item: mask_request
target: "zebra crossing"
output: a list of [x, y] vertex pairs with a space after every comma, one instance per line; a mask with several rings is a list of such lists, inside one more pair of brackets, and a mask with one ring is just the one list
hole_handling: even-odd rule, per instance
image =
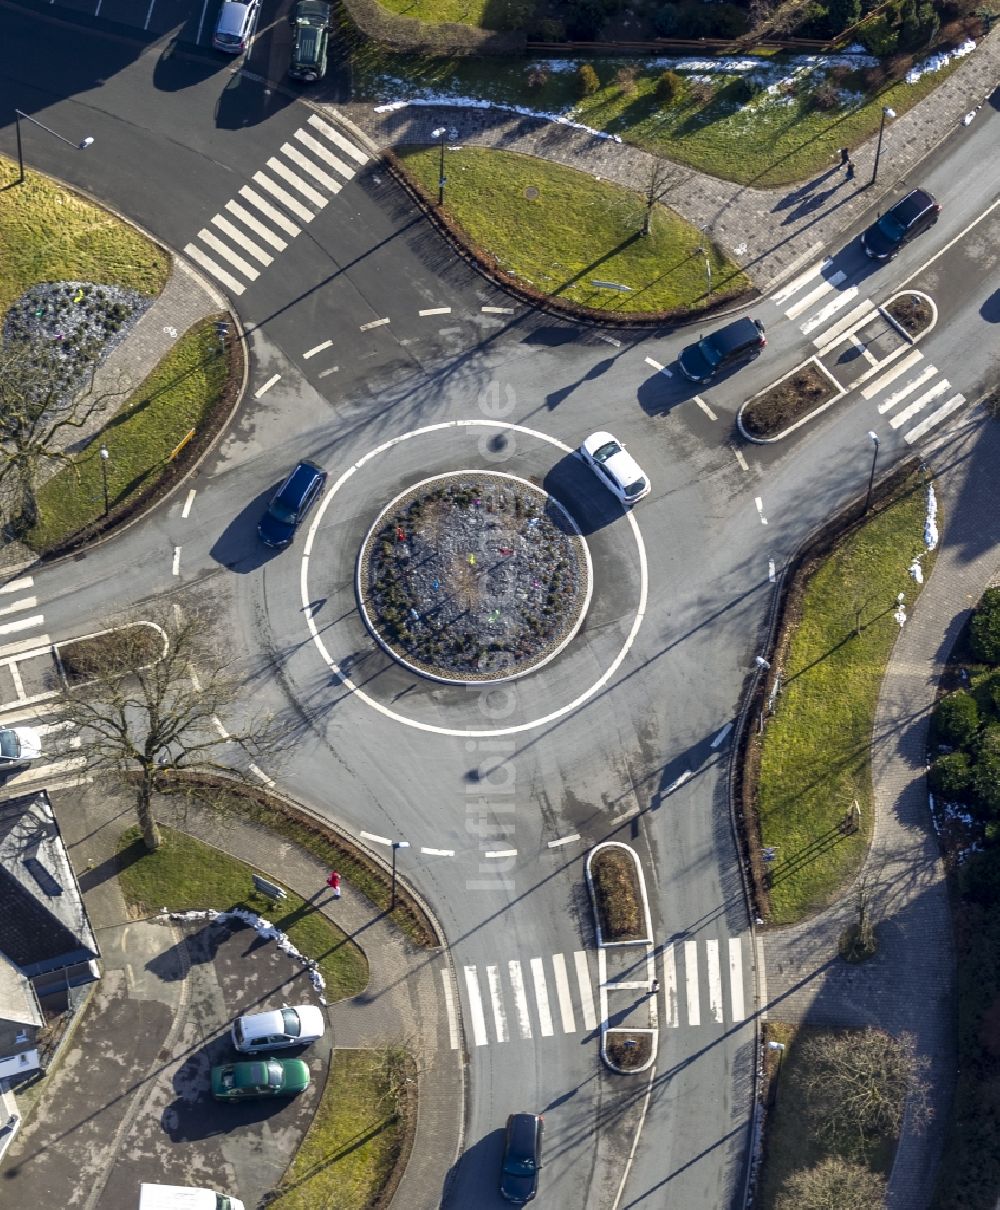
[[966, 397], [953, 389], [951, 382], [916, 349], [906, 342], [880, 358], [860, 336], [861, 330], [880, 316], [880, 309], [870, 299], [860, 298], [857, 285], [841, 289], [848, 276], [842, 269], [824, 277], [825, 261], [814, 266], [774, 293], [772, 300], [790, 320], [796, 321], [804, 335], [811, 335], [820, 359], [849, 342], [868, 363], [868, 368], [850, 388], [859, 387], [861, 398], [875, 403], [877, 416], [886, 416], [891, 429], [899, 430], [907, 445], [916, 442], [966, 404]]
[[302, 230], [317, 215], [369, 159], [368, 155], [328, 122], [314, 114], [266, 162], [237, 192], [184, 249], [185, 254], [233, 294], [239, 296], [246, 290]]
[[[599, 986], [590, 962], [597, 957], [579, 949], [570, 954], [554, 953], [545, 958], [513, 959], [484, 966], [466, 965], [458, 970], [458, 998], [471, 1042], [475, 1047], [594, 1031], [598, 1028]], [[733, 1025], [745, 1020], [743, 943], [740, 938], [688, 940], [664, 947], [659, 958], [659, 982], [664, 1005], [659, 1024], [666, 1028]], [[450, 972], [441, 972], [451, 1049], [459, 1048], [455, 993]]]

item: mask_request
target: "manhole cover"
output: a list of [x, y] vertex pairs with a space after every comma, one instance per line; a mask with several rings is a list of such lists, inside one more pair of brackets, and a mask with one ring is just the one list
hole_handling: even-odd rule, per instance
[[527, 200], [536, 200], [539, 195], [539, 189], [533, 186], [525, 187], [524, 195]]

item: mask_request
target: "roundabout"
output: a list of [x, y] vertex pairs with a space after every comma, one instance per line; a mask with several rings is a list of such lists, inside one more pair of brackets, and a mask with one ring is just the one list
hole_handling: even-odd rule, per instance
[[[591, 478], [568, 445], [540, 431], [500, 421], [458, 420], [411, 430], [371, 450], [340, 475], [321, 503], [307, 533], [300, 578], [302, 608], [314, 645], [344, 692], [404, 726], [441, 735], [477, 738], [512, 734], [543, 726], [575, 710], [605, 686], [631, 649], [645, 614], [648, 580], [645, 548], [636, 519], [601, 492], [595, 501]], [[390, 702], [413, 689], [414, 673], [430, 686], [422, 696], [437, 719], [468, 717], [469, 701], [453, 696], [456, 685], [479, 691], [478, 712], [493, 720], [510, 719], [509, 725], [473, 730], [394, 710]], [[372, 523], [368, 498], [352, 501], [347, 488], [359, 471], [377, 468], [381, 485], [397, 489]], [[337, 622], [323, 626], [316, 603], [325, 604], [335, 584]], [[494, 469], [500, 459], [516, 464], [517, 474]], [[630, 543], [618, 540], [623, 519], [632, 531]], [[549, 676], [531, 677], [545, 665]]]

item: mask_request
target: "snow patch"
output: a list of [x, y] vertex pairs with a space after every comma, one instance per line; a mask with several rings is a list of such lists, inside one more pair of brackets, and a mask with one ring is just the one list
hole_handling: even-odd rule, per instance
[[913, 560], [908, 570], [911, 576], [917, 584], [923, 584], [924, 580], [923, 572], [920, 562], [920, 556], [918, 555]]
[[438, 95], [410, 100], [396, 100], [373, 107], [375, 113], [392, 112], [410, 106], [445, 106], [480, 109], [492, 109], [552, 122], [585, 132], [597, 138], [622, 143], [620, 136], [595, 129], [559, 114], [536, 111], [527, 107], [465, 97], [454, 97]]
[[927, 494], [927, 505], [925, 518], [924, 541], [928, 551], [937, 548], [939, 537], [936, 521], [938, 508], [933, 485], [928, 485]]
[[922, 63], [914, 66], [906, 74], [905, 79], [908, 84], [914, 84], [924, 75], [939, 71], [945, 67], [954, 59], [961, 58], [971, 53], [976, 47], [976, 41], [968, 40], [958, 47], [950, 51], [936, 53]]
[[899, 601], [893, 613], [893, 617], [894, 617], [901, 629], [905, 624], [907, 619], [905, 608], [905, 603]]
[[223, 911], [211, 909], [176, 912], [170, 912], [161, 907], [159, 918], [184, 921], [205, 920], [225, 924], [236, 920], [250, 927], [264, 940], [274, 940], [280, 950], [305, 967], [322, 1004], [326, 1006], [325, 989], [325, 980], [318, 970], [315, 961], [306, 957], [291, 943], [287, 935], [266, 919], [248, 910], [239, 908]]

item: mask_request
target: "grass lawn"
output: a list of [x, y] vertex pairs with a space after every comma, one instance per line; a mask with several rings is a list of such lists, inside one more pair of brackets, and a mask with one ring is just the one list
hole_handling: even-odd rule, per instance
[[[924, 76], [914, 84], [898, 83], [867, 97], [855, 107], [829, 110], [814, 107], [808, 85], [789, 96], [772, 96], [760, 91], [747, 103], [742, 76], [715, 74], [704, 98], [699, 87], [688, 86], [676, 101], [665, 106], [654, 93], [664, 66], [646, 66], [641, 60], [594, 60], [601, 87], [594, 95], [581, 99], [575, 72], [555, 71], [535, 87], [528, 84], [529, 71], [539, 64], [525, 60], [427, 59], [391, 55], [369, 44], [356, 49], [353, 56], [354, 98], [381, 102], [432, 95], [464, 96], [529, 107], [540, 112], [565, 114], [591, 127], [616, 134], [631, 143], [669, 159], [723, 179], [759, 187], [778, 186], [806, 179], [831, 167], [833, 155], [840, 146], [853, 147], [877, 131], [883, 105], [901, 115], [940, 85], [962, 60]], [[633, 83], [625, 87], [616, 79], [623, 65], [638, 68]], [[844, 81], [845, 92], [862, 91], [861, 79]]]
[[267, 1205], [274, 1210], [316, 1210], [320, 1207], [335, 1207], [339, 1210], [365, 1210], [374, 1202], [393, 1172], [405, 1137], [405, 1093], [401, 1088], [403, 1079], [413, 1078], [412, 1065], [402, 1052], [335, 1050], [320, 1105], [304, 1140]]
[[227, 358], [220, 356], [214, 317], [200, 322], [179, 338], [172, 350], [84, 451], [39, 488], [36, 494], [37, 522], [23, 537], [32, 549], [41, 552], [59, 543], [100, 517], [104, 509], [100, 449], [102, 443], [108, 450], [107, 471], [110, 506], [114, 508], [150, 486], [172, 452], [189, 430], [197, 427], [219, 402], [226, 382]]
[[773, 1099], [765, 1121], [765, 1156], [756, 1205], [762, 1210], [773, 1210], [784, 1185], [792, 1173], [804, 1168], [812, 1168], [831, 1154], [862, 1162], [876, 1172], [888, 1177], [895, 1148], [895, 1138], [884, 1136], [873, 1137], [859, 1155], [855, 1136], [845, 1141], [843, 1147], [833, 1146], [819, 1138], [818, 1108], [803, 1085], [803, 1067], [795, 1044], [798, 1039], [821, 1037], [822, 1033], [805, 1026], [798, 1028], [768, 1020], [767, 1039], [785, 1044], [784, 1052], [767, 1051], [768, 1074], [772, 1082]]
[[498, 28], [499, 11], [508, 7], [502, 0], [461, 0], [379, 0], [383, 7], [392, 12], [431, 24], [444, 23], [458, 23], [493, 29]]
[[[148, 295], [159, 295], [169, 275], [170, 262], [167, 254], [137, 230], [51, 179], [28, 171], [24, 183], [3, 190], [0, 211], [0, 315], [30, 286], [47, 281], [80, 280], [129, 287]], [[0, 156], [0, 189], [17, 179], [17, 163]]]
[[[253, 891], [250, 867], [232, 857], [189, 836], [161, 825], [162, 846], [153, 853], [145, 852], [137, 827], [128, 829], [119, 840], [119, 854], [127, 854], [118, 881], [127, 902], [151, 913], [162, 907], [172, 911], [245, 908], [269, 919], [275, 926], [286, 932], [295, 946], [305, 955], [315, 959], [326, 982], [326, 998], [331, 1001], [359, 994], [368, 983], [368, 963], [363, 953], [342, 931], [290, 890], [287, 899], [276, 904]], [[280, 871], [254, 871], [280, 883]]]
[[[916, 555], [921, 554], [925, 578], [933, 562], [922, 542], [927, 498], [922, 478], [914, 475], [901, 498], [845, 539], [816, 569], [806, 585], [786, 655], [781, 661], [782, 684], [775, 714], [764, 730], [757, 794], [762, 844], [777, 849], [771, 869], [771, 923], [789, 923], [828, 903], [861, 866], [870, 842], [872, 819], [870, 748], [873, 719], [886, 663], [900, 628], [893, 615], [898, 592], [905, 592], [908, 611], [920, 590], [907, 570]], [[845, 837], [838, 827], [855, 800], [860, 804], [862, 828]]]
[[[707, 289], [705, 262], [698, 250], [706, 237], [665, 207], [655, 206], [650, 236], [641, 235], [646, 202], [639, 195], [552, 162], [513, 153], [473, 147], [446, 151], [445, 209], [476, 246], [494, 257], [502, 269], [543, 293], [584, 306], [630, 313], [687, 310], [706, 303]], [[429, 198], [437, 199], [439, 149], [402, 148], [400, 161]], [[713, 297], [743, 292], [750, 281], [717, 248], [711, 247]], [[594, 279], [632, 286], [628, 294], [592, 287]]]

